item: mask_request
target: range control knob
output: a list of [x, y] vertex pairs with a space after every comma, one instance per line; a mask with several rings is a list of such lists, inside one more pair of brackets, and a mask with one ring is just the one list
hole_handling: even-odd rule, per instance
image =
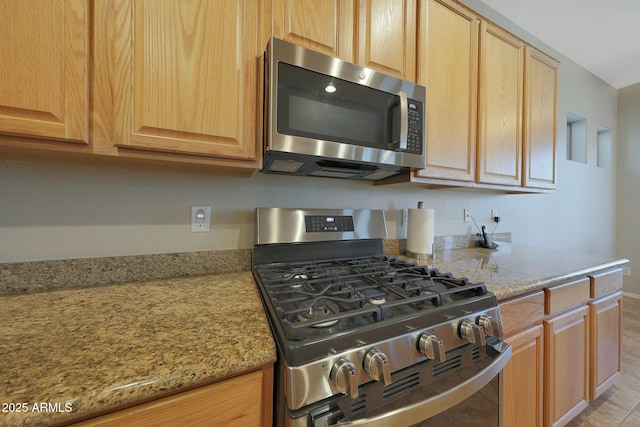
[[385, 386], [391, 384], [390, 368], [388, 362], [387, 356], [379, 350], [373, 347], [365, 356], [363, 364], [365, 372], [372, 378], [378, 381], [382, 381]]
[[334, 386], [339, 392], [350, 395], [353, 400], [358, 397], [358, 386], [356, 378], [356, 367], [354, 363], [346, 359], [340, 359], [332, 368], [330, 375], [330, 380]]
[[486, 335], [501, 338], [499, 339], [504, 339], [502, 324], [496, 319], [490, 316], [483, 315], [478, 318], [478, 323], [485, 331]]
[[485, 334], [483, 327], [469, 320], [465, 320], [460, 323], [459, 333], [461, 338], [473, 344], [483, 347], [486, 345]]
[[443, 341], [434, 335], [427, 334], [425, 333], [420, 336], [418, 341], [418, 345], [420, 353], [424, 355], [428, 358], [440, 362], [445, 362], [445, 350]]

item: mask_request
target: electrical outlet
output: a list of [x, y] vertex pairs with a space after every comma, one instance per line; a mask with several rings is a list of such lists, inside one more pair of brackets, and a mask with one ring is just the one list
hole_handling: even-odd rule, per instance
[[463, 217], [464, 223], [468, 223], [470, 218], [470, 216], [471, 214], [469, 209], [464, 209], [463, 212]]
[[210, 231], [211, 206], [191, 206], [191, 232], [206, 232]]
[[497, 209], [491, 209], [491, 222], [498, 222], [500, 221], [495, 219], [500, 217]]
[[625, 276], [629, 276], [630, 278], [631, 274], [631, 268], [629, 267], [623, 267], [623, 275]]

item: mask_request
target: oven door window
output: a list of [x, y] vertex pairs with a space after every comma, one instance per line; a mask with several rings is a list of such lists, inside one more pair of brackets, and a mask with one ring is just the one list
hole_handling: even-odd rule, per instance
[[278, 87], [277, 100], [278, 106], [277, 129], [280, 134], [323, 140], [382, 149], [393, 149], [400, 139], [400, 97], [395, 95], [281, 62], [278, 62]]

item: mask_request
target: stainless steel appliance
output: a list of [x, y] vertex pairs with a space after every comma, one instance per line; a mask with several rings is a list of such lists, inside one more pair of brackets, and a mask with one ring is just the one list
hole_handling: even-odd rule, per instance
[[496, 298], [483, 284], [478, 284], [382, 253], [386, 228], [383, 211], [374, 210], [342, 210], [258, 208], [256, 215], [256, 241], [253, 260], [253, 272], [278, 346], [274, 424], [278, 426], [406, 426], [415, 424], [452, 426], [457, 425], [499, 425], [501, 420], [500, 387], [502, 369], [511, 356], [511, 348], [503, 339], [500, 313]]
[[272, 37], [265, 53], [265, 82], [264, 129], [265, 143], [263, 172], [354, 179], [375, 181], [401, 172], [425, 167], [425, 128], [426, 88], [388, 75], [276, 39]]

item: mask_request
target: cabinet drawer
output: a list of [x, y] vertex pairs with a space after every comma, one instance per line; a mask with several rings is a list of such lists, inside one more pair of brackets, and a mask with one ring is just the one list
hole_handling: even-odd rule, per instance
[[520, 296], [500, 303], [501, 316], [503, 324], [503, 328], [505, 335], [507, 335], [532, 325], [541, 323], [544, 316], [544, 294], [541, 290], [524, 296]]
[[590, 294], [591, 298], [597, 298], [621, 289], [623, 284], [623, 272], [622, 268], [616, 268], [616, 269], [597, 274], [590, 277]]
[[545, 296], [545, 315], [551, 315], [563, 311], [577, 305], [582, 304], [590, 299], [590, 278], [585, 278], [574, 281], [549, 288], [544, 290]]

